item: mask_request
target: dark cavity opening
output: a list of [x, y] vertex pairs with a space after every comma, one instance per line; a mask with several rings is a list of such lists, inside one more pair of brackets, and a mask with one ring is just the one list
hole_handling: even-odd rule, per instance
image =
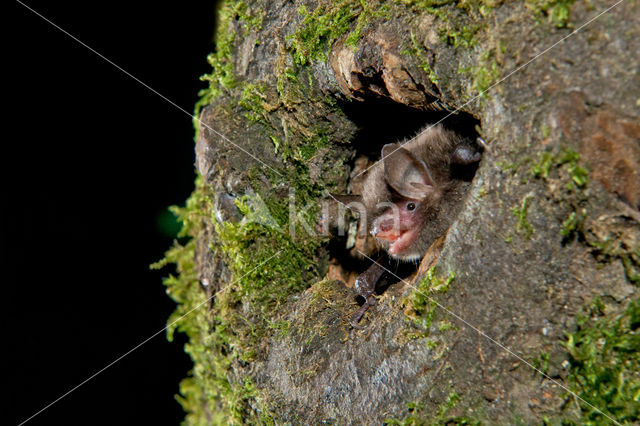
[[480, 125], [480, 121], [467, 112], [457, 112], [453, 114], [449, 111], [422, 111], [406, 106], [385, 98], [376, 98], [363, 101], [340, 102], [340, 106], [349, 119], [358, 126], [358, 132], [351, 144], [356, 149], [356, 156], [364, 155], [373, 160], [378, 160], [383, 145], [409, 139], [417, 135], [421, 129], [439, 122], [444, 126], [463, 136], [474, 140], [479, 136], [475, 128]]
[[[472, 115], [466, 112], [436, 111], [421, 111], [384, 98], [376, 98], [363, 101], [340, 102], [340, 106], [348, 118], [358, 127], [358, 131], [352, 142], [355, 152], [353, 167], [357, 158], [365, 156], [372, 161], [380, 159], [381, 149], [385, 144], [399, 142], [412, 138], [429, 125], [439, 123], [463, 137], [474, 141], [479, 135], [477, 130], [480, 126], [480, 121]], [[371, 261], [355, 255], [353, 249], [345, 247], [346, 237], [332, 237], [327, 248], [331, 257], [346, 270], [361, 273], [371, 265]], [[419, 262], [406, 263], [387, 258], [385, 266], [398, 276], [404, 279], [413, 274], [417, 269]], [[478, 164], [461, 166], [458, 174], [454, 169], [453, 173], [458, 178], [469, 181], [473, 180]], [[399, 280], [391, 274], [385, 273], [376, 286], [376, 293], [380, 294]], [[359, 304], [365, 300], [358, 297]], [[377, 254], [370, 257], [376, 258]]]

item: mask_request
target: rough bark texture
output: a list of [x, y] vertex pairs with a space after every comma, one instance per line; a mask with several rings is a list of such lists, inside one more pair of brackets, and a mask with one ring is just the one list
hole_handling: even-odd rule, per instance
[[[210, 90], [205, 93], [197, 143], [197, 168], [203, 177], [192, 210], [188, 233], [194, 237], [195, 265], [181, 295], [173, 296], [187, 308], [196, 291], [214, 299], [188, 328], [195, 365], [193, 378], [181, 387], [190, 422], [239, 421], [358, 424], [397, 421], [513, 423], [539, 424], [545, 417], [556, 423], [561, 419], [609, 421], [576, 398], [567, 396], [566, 386], [597, 406], [575, 377], [576, 354], [565, 348], [566, 334], [587, 326], [577, 320], [598, 297], [603, 318], [616, 318], [636, 299], [640, 248], [640, 35], [639, 2], [625, 1], [560, 43], [561, 39], [614, 4], [607, 1], [566, 3], [556, 2], [307, 2], [257, 1], [250, 5], [227, 3], [223, 7]], [[326, 242], [295, 227], [296, 237], [270, 240], [267, 219], [245, 220], [262, 200], [284, 234], [292, 218], [273, 212], [289, 201], [289, 188], [295, 188], [297, 208], [320, 199], [323, 190], [342, 193], [357, 186], [348, 179], [362, 154], [374, 160], [382, 144], [399, 140], [456, 108], [475, 119], [488, 145], [464, 209], [440, 246], [432, 250], [416, 275], [387, 289], [356, 330], [347, 321], [358, 307], [352, 287], [324, 277], [345, 259], [326, 249]], [[638, 416], [637, 399], [626, 418], [612, 407], [596, 407], [623, 422]], [[624, 371], [634, 387], [638, 384], [638, 371]], [[417, 286], [434, 299], [424, 300], [411, 287]], [[277, 252], [277, 242], [286, 242], [287, 252]], [[276, 258], [259, 257], [267, 247]], [[289, 261], [296, 276], [287, 277]], [[306, 255], [293, 254], [301, 244]], [[250, 268], [268, 259], [256, 272]]]

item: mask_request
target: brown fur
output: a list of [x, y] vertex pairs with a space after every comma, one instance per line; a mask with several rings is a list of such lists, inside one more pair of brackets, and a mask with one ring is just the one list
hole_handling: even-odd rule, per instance
[[[424, 224], [417, 238], [406, 253], [399, 257], [400, 260], [414, 260], [422, 258], [431, 244], [447, 230], [459, 212], [461, 208], [470, 183], [458, 176], [456, 170], [459, 166], [456, 161], [456, 153], [461, 147], [469, 152], [478, 152], [478, 148], [473, 142], [463, 138], [439, 125], [425, 129], [413, 139], [396, 145], [391, 152], [395, 151], [401, 146], [426, 165], [434, 187], [419, 204], [416, 213]], [[367, 227], [370, 232], [373, 221], [384, 211], [377, 207], [380, 203], [401, 201], [405, 198], [392, 188], [384, 169], [384, 159], [380, 160], [368, 172], [363, 187], [362, 201], [367, 211]], [[381, 241], [383, 248], [388, 248], [386, 242]]]

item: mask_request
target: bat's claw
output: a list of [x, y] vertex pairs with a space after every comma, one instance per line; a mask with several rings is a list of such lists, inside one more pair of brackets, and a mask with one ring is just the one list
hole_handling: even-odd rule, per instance
[[478, 136], [476, 139], [476, 143], [480, 146], [485, 150], [488, 150], [488, 146], [486, 142], [483, 138]]
[[350, 324], [353, 328], [357, 328], [357, 325], [363, 316], [366, 311], [367, 311], [370, 305], [366, 301], [352, 316], [350, 320]]

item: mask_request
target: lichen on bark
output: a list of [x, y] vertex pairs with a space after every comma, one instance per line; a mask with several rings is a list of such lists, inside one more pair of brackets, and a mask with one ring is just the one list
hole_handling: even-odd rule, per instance
[[[196, 165], [200, 176], [187, 206], [174, 210], [184, 224], [182, 238], [158, 266], [175, 262], [178, 274], [165, 280], [168, 293], [179, 304], [168, 329], [187, 333], [194, 369], [181, 385], [178, 399], [187, 412], [186, 423], [396, 423], [534, 423], [638, 421], [637, 292], [640, 257], [640, 119], [640, 86], [637, 59], [628, 53], [640, 51], [638, 2], [623, 2], [582, 29], [582, 25], [613, 4], [604, 2], [448, 0], [244, 2], [226, 0], [220, 6], [216, 50], [208, 59], [213, 68], [197, 107]], [[458, 109], [476, 120], [488, 145], [466, 204], [446, 236], [407, 282], [390, 285], [357, 330], [347, 321], [357, 306], [353, 289], [326, 276], [333, 258], [326, 240], [304, 224], [314, 222], [318, 200], [330, 193], [346, 193], [358, 158], [413, 132], [408, 116], [432, 122]], [[620, 343], [598, 357], [588, 351], [603, 349], [603, 338]], [[570, 395], [568, 388], [590, 404]]]

